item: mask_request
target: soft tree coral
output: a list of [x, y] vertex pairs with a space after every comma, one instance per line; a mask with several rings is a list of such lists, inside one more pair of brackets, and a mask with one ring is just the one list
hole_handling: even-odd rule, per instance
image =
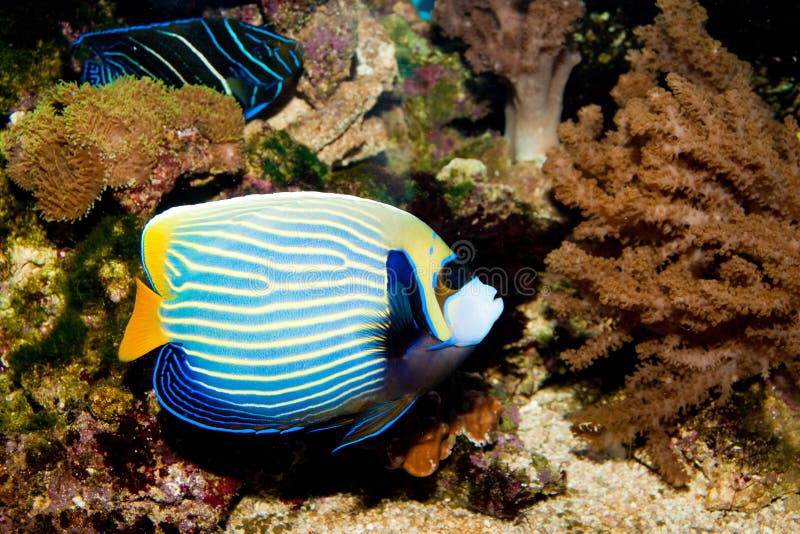
[[505, 108], [506, 132], [514, 159], [521, 161], [542, 160], [549, 148], [558, 143], [556, 130], [561, 117], [563, 92], [571, 70], [580, 60], [579, 54], [569, 48], [566, 37], [585, 10], [581, 0], [533, 0], [529, 2], [517, 2], [513, 0], [439, 0], [433, 10], [433, 21], [442, 27], [448, 35], [462, 39], [470, 46], [465, 55], [476, 73], [493, 72], [507, 79], [511, 85], [511, 93]]
[[8, 160], [8, 172], [13, 181], [36, 196], [37, 206], [47, 220], [74, 220], [83, 216], [106, 187], [127, 190], [117, 197], [128, 211], [137, 213], [153, 211], [163, 193], [171, 190], [177, 177], [187, 173], [212, 172], [234, 172], [242, 166], [242, 139], [244, 124], [240, 109], [233, 99], [203, 87], [187, 86], [174, 90], [149, 79], [122, 78], [107, 86], [95, 87], [71, 83], [58, 85], [47, 93], [34, 111], [23, 115], [0, 137], [0, 148]]
[[[662, 1], [657, 3], [661, 11], [655, 18], [654, 24], [638, 28], [634, 32], [636, 36], [644, 45], [641, 50], [632, 50], [627, 58], [634, 67], [633, 72], [622, 79], [617, 91], [626, 85], [625, 78], [637, 77], [647, 74], [650, 78], [657, 73], [673, 72], [680, 75], [705, 89], [720, 92], [730, 89], [747, 87], [751, 74], [750, 66], [725, 49], [720, 42], [710, 37], [704, 29], [707, 18], [705, 10], [697, 4], [677, 1]], [[617, 94], [617, 99], [623, 95]]]
[[629, 55], [634, 69], [622, 77], [613, 94], [619, 106], [612, 130], [603, 132], [603, 116], [598, 106], [583, 107], [576, 122], [568, 121], [559, 129], [562, 145], [554, 151], [543, 169], [553, 180], [555, 196], [585, 216], [569, 240], [546, 258], [553, 284], [578, 291], [555, 291], [549, 303], [561, 320], [584, 323], [588, 338], [581, 347], [563, 352], [563, 358], [575, 368], [583, 368], [625, 346], [632, 346], [638, 362], [620, 394], [573, 416], [574, 430], [599, 448], [631, 442], [637, 434], [644, 437], [649, 458], [669, 481], [680, 487], [690, 479], [687, 468], [673, 451], [670, 438], [683, 412], [711, 398], [727, 401], [736, 382], [781, 368], [800, 381], [800, 286], [796, 275], [800, 262], [800, 141], [798, 124], [791, 118], [779, 124], [747, 85], [749, 68], [704, 33], [704, 10], [691, 0], [661, 0], [655, 23], [636, 32], [646, 47]]

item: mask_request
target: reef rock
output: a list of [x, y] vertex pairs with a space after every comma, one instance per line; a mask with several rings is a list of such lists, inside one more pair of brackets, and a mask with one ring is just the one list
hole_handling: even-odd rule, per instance
[[455, 416], [447, 423], [440, 421], [424, 432], [403, 452], [390, 454], [390, 467], [401, 467], [408, 473], [417, 477], [426, 477], [437, 471], [440, 461], [450, 457], [457, 436], [464, 435], [474, 445], [482, 446], [492, 442], [490, 434], [497, 426], [502, 410], [502, 404], [496, 399], [477, 391], [465, 392], [464, 403], [469, 405], [469, 409]]
[[[324, 27], [325, 21], [337, 20], [345, 30], [335, 34], [331, 29], [327, 41], [322, 44], [313, 39], [314, 49], [322, 58], [306, 57], [305, 62], [309, 65], [299, 83], [299, 88], [305, 94], [296, 97], [280, 112], [269, 119], [270, 126], [277, 129], [285, 128], [295, 140], [311, 148], [325, 164], [342, 167], [384, 151], [388, 138], [383, 123], [378, 117], [365, 118], [383, 92], [390, 90], [398, 70], [394, 45], [378, 22], [363, 8], [345, 16], [343, 7], [338, 3], [331, 7], [321, 8], [316, 11], [306, 28]], [[353, 33], [358, 36], [351, 56], [347, 58]], [[354, 73], [352, 77], [343, 78], [342, 73]], [[318, 31], [316, 39], [323, 40]], [[353, 25], [354, 32], [347, 31]]]
[[235, 479], [213, 475], [175, 455], [161, 438], [155, 418], [140, 408], [123, 413], [117, 426], [94, 418], [84, 411], [67, 428], [4, 436], [1, 441], [0, 498], [4, 504], [0, 517], [0, 531], [46, 532], [60, 530], [67, 524], [73, 532], [107, 532], [125, 524], [134, 532], [156, 531], [196, 532], [213, 530], [219, 523], [239, 485]]

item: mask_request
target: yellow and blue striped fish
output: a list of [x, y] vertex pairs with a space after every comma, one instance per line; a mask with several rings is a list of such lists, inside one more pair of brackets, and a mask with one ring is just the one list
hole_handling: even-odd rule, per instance
[[85, 34], [72, 44], [88, 48], [94, 56], [84, 62], [83, 80], [95, 85], [104, 85], [123, 75], [147, 76], [177, 87], [189, 84], [206, 85], [236, 98], [243, 107], [246, 120], [254, 117], [270, 105], [283, 92], [284, 82], [297, 76], [301, 66], [299, 44], [264, 28], [225, 18], [198, 18], [108, 30]]
[[139, 281], [136, 303], [119, 350], [121, 360], [131, 361], [161, 346], [154, 372], [154, 389], [162, 406], [179, 418], [204, 428], [239, 433], [283, 433], [306, 428], [327, 428], [353, 423], [340, 448], [380, 433], [404, 413], [419, 396], [449, 375], [485, 336], [504, 308], [494, 289], [474, 279], [459, 289], [441, 290], [446, 264], [455, 258], [453, 252], [429, 226], [402, 210], [378, 202], [342, 195], [307, 192], [258, 195], [170, 209], [149, 221], [142, 234], [142, 260], [152, 289]]

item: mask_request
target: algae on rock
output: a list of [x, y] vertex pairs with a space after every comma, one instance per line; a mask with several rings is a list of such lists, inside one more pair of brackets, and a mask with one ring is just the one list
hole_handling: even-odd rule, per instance
[[477, 120], [487, 112], [486, 106], [476, 102], [467, 87], [472, 77], [461, 61], [457, 53], [446, 53], [431, 45], [428, 39], [414, 32], [407, 22], [397, 15], [390, 15], [381, 20], [384, 28], [395, 45], [398, 68], [398, 78], [392, 94], [401, 105], [384, 112], [382, 117], [387, 126], [390, 140], [387, 150], [389, 169], [398, 174], [404, 174], [411, 171], [437, 172], [452, 156], [473, 157], [486, 145], [485, 135], [474, 138], [466, 137], [450, 124], [456, 119]]

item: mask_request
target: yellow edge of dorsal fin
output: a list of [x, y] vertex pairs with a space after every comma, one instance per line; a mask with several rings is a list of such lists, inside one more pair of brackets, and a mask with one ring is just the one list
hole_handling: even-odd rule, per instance
[[129, 321], [119, 348], [119, 357], [121, 361], [127, 362], [132, 361], [169, 342], [167, 337], [160, 324], [159, 313], [158, 313], [162, 298], [141, 281], [137, 279], [137, 293], [133, 313]]

